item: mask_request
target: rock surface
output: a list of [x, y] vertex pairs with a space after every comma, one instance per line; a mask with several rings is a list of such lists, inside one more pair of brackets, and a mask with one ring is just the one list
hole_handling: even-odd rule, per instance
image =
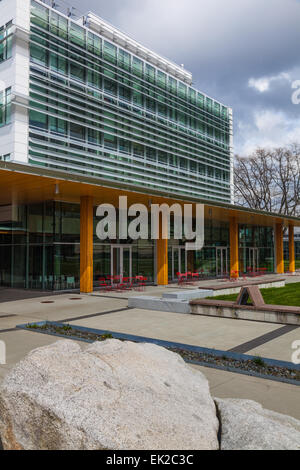
[[221, 450], [300, 450], [300, 421], [288, 416], [264, 409], [259, 403], [250, 400], [230, 399], [221, 399], [215, 398], [219, 411], [222, 425], [221, 442]]
[[83, 349], [75, 342], [66, 340], [32, 351], [6, 376], [0, 391], [0, 435], [5, 449], [47, 449], [51, 450], [70, 449], [104, 449], [117, 450], [146, 449], [162, 450], [219, 449], [217, 436], [219, 425], [214, 402], [210, 394], [207, 380], [202, 373], [189, 367], [180, 356], [156, 345], [122, 342], [113, 339], [95, 343]]

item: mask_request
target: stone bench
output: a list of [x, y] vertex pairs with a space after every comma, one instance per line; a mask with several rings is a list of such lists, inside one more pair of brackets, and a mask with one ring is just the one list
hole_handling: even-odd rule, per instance
[[[241, 289], [238, 298], [236, 302], [219, 300], [199, 299], [190, 301], [191, 313], [199, 315], [212, 316], [225, 318], [229, 318], [267, 322], [285, 324], [300, 325], [300, 307], [279, 305], [265, 304], [258, 286], [248, 285]], [[251, 303], [247, 303], [250, 297]]]
[[[257, 279], [258, 278], [245, 281], [220, 282], [209, 285], [206, 285], [203, 289], [212, 290], [212, 296], [227, 295], [236, 294], [240, 292], [241, 287], [250, 286], [259, 286], [260, 289], [265, 288], [271, 288], [275, 287], [277, 288], [285, 286], [285, 278], [272, 277], [274, 278], [262, 279], [263, 278]], [[201, 292], [202, 288], [200, 286], [199, 289]]]

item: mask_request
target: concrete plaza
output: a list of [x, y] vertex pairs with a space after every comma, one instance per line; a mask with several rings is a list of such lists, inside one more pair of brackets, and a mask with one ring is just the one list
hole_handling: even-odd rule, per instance
[[[16, 329], [15, 325], [46, 320], [53, 321], [61, 321], [76, 325], [183, 343], [226, 351], [231, 350], [240, 351], [253, 355], [287, 361], [291, 361], [292, 343], [296, 340], [300, 340], [300, 328], [289, 329], [285, 330], [282, 325], [227, 319], [128, 308], [128, 295], [138, 295], [130, 292], [98, 293], [90, 295], [64, 293], [60, 295], [0, 289], [0, 340], [5, 341], [7, 350], [7, 364], [0, 367], [0, 381], [6, 373], [31, 350], [58, 341], [54, 336]], [[213, 395], [220, 397], [232, 397], [253, 399], [276, 411], [300, 418], [299, 397], [299, 390], [297, 386], [204, 367], [198, 367], [208, 378]], [[161, 287], [147, 287], [146, 294], [160, 296], [165, 288]], [[288, 282], [299, 281], [299, 277], [287, 278]], [[168, 288], [178, 290], [176, 285]]]

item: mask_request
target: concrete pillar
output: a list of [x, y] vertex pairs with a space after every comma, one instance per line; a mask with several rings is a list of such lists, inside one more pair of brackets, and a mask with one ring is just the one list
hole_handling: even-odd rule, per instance
[[239, 238], [238, 225], [236, 217], [232, 217], [231, 219], [230, 217], [230, 277], [234, 278], [238, 278], [239, 276]]
[[81, 196], [80, 215], [80, 291], [83, 293], [89, 293], [93, 292], [93, 198], [89, 196]]
[[295, 271], [295, 252], [294, 233], [294, 227], [293, 225], [289, 225], [289, 271], [292, 273], [296, 272]]

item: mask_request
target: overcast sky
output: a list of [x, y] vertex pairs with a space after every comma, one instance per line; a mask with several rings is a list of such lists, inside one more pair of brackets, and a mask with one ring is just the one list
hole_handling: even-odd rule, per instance
[[292, 82], [300, 79], [300, 0], [140, 0], [66, 0], [83, 13], [91, 10], [140, 42], [179, 64], [184, 64], [187, 69], [193, 73], [194, 86], [234, 109], [234, 132], [235, 152], [245, 155], [251, 152], [258, 146], [279, 146], [300, 140], [300, 105], [291, 104]]

